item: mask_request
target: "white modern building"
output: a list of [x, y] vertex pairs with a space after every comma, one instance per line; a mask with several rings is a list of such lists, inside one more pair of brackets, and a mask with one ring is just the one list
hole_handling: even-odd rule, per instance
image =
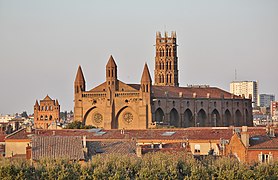
[[259, 103], [261, 107], [270, 107], [271, 103], [271, 101], [275, 101], [275, 95], [269, 94], [260, 94], [259, 97]]
[[236, 95], [243, 96], [246, 98], [252, 98], [253, 106], [253, 107], [257, 107], [259, 105], [258, 98], [258, 82], [256, 81], [234, 81], [230, 83], [230, 93], [232, 93]]

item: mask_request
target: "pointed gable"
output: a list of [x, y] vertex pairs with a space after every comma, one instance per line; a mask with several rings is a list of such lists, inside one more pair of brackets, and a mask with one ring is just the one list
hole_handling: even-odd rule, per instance
[[149, 69], [146, 63], [145, 62], [143, 73], [141, 78], [141, 82], [151, 82], [152, 81], [151, 78], [150, 74]]
[[85, 82], [85, 80], [81, 66], [79, 64], [78, 70], [76, 76], [75, 82]]
[[42, 100], [52, 100], [48, 95]]

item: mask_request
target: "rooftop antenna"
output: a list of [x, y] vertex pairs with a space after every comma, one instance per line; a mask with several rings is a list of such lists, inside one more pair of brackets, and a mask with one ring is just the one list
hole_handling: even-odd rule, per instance
[[237, 79], [237, 70], [235, 68], [235, 82]]

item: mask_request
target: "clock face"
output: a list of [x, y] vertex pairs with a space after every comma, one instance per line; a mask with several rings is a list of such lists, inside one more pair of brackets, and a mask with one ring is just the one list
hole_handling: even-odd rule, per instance
[[99, 113], [95, 113], [93, 117], [93, 122], [97, 124], [100, 124], [103, 120], [103, 116]]
[[133, 118], [133, 117], [132, 113], [128, 112], [126, 112], [123, 116], [124, 121], [126, 124], [130, 124], [132, 122]]

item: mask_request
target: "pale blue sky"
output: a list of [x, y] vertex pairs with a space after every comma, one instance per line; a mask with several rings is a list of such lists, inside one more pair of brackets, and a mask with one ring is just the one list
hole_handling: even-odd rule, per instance
[[167, 0], [143, 0], [139, 1], [125, 0], [110, 1], [74, 0], [0, 0], [0, 60], [1, 64], [0, 77], [0, 110], [2, 114], [26, 111], [32, 113], [35, 100], [44, 98], [48, 94], [53, 98], [59, 98], [62, 110], [73, 110], [73, 83], [78, 65], [82, 66], [89, 90], [105, 80], [105, 65], [111, 53], [118, 64], [118, 76], [120, 80], [129, 83], [139, 83], [144, 63], [148, 64], [153, 78], [155, 49], [154, 48], [156, 31], [176, 31], [178, 39], [179, 75], [179, 80], [181, 87], [190, 84], [206, 84], [219, 87], [229, 91], [229, 83], [234, 80], [235, 69], [237, 69], [238, 80], [259, 80], [259, 93], [268, 93], [278, 95], [278, 79], [277, 75], [278, 61], [278, 0]]

